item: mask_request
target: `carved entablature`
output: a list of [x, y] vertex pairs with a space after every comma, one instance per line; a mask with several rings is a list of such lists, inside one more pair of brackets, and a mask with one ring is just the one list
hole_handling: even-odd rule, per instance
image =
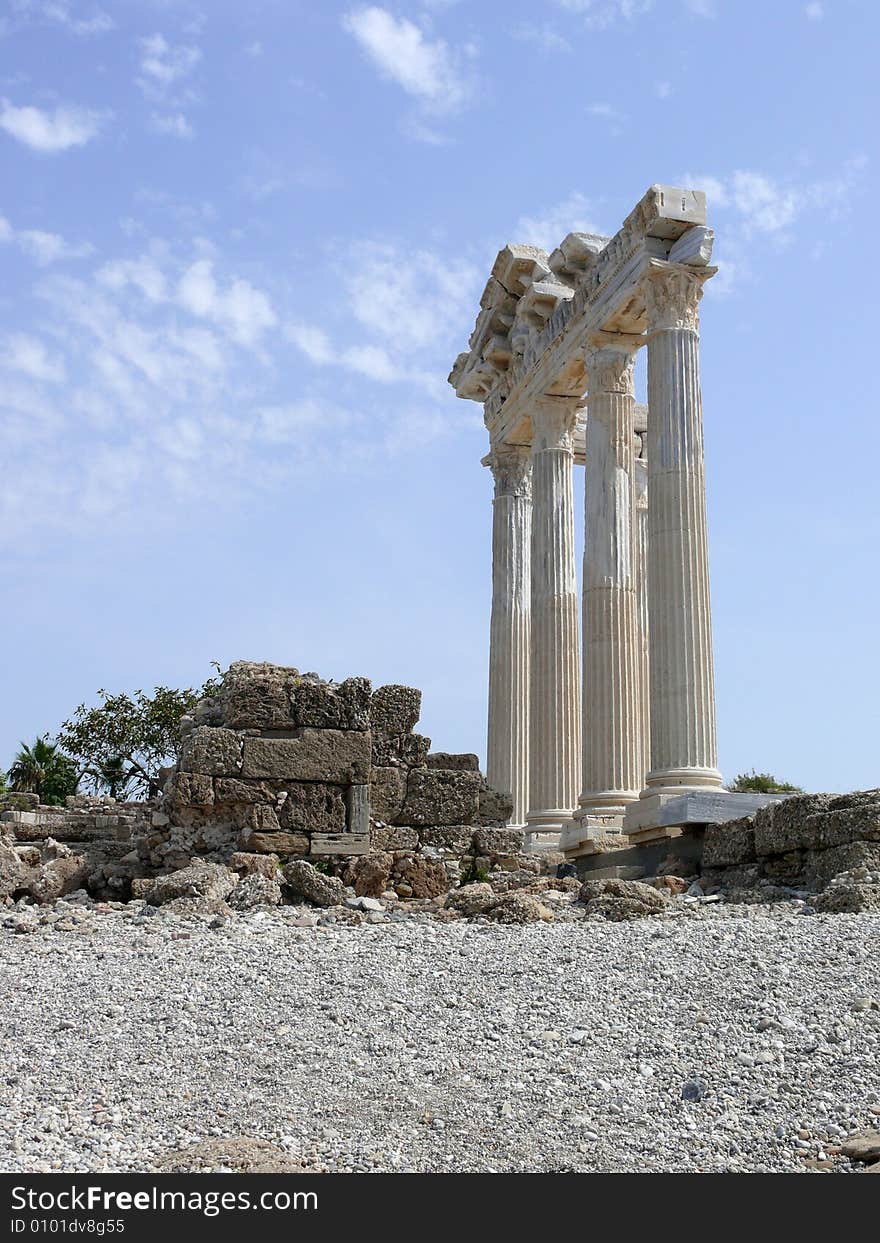
[[[651, 299], [651, 317], [659, 322], [658, 300], [670, 295], [653, 294], [655, 268], [686, 273], [698, 288], [715, 270], [709, 266], [714, 232], [706, 226], [706, 199], [702, 192], [660, 185], [652, 186], [612, 238], [577, 232], [569, 233], [550, 255], [534, 246], [509, 245], [499, 252], [483, 296], [469, 351], [459, 356], [448, 379], [460, 397], [481, 401], [493, 445], [522, 440], [535, 402], [544, 397], [582, 400], [590, 380], [583, 356], [596, 333], [604, 331], [639, 338], [648, 326], [647, 299]], [[671, 276], [672, 288], [688, 283], [683, 277]]]

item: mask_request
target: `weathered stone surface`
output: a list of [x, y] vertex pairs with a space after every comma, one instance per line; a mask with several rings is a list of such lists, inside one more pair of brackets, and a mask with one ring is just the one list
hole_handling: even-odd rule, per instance
[[413, 733], [404, 736], [400, 742], [399, 751], [400, 761], [409, 768], [420, 768], [425, 766], [431, 745], [431, 738], [417, 733]]
[[364, 731], [370, 728], [371, 683], [365, 678], [350, 678], [340, 684], [304, 679], [299, 682], [294, 693], [294, 715], [297, 726], [306, 727]]
[[310, 838], [307, 834], [292, 832], [278, 832], [264, 833], [246, 830], [241, 833], [240, 844], [249, 852], [260, 854], [284, 856], [309, 854]]
[[236, 775], [241, 769], [242, 737], [228, 729], [203, 726], [193, 729], [183, 741], [180, 755], [178, 781], [183, 772], [213, 776]]
[[393, 737], [411, 733], [419, 719], [421, 708], [421, 692], [417, 689], [400, 685], [390, 684], [378, 688], [373, 692], [369, 710], [371, 729], [380, 734]]
[[880, 871], [880, 842], [856, 841], [825, 850], [809, 851], [806, 856], [805, 868], [808, 879], [815, 886], [821, 888], [828, 884], [834, 877], [858, 867], [865, 867], [871, 870]]
[[755, 818], [750, 816], [740, 819], [707, 826], [703, 844], [702, 865], [707, 868], [732, 866], [750, 863], [755, 860]]
[[423, 828], [418, 831], [418, 837], [420, 846], [444, 851], [457, 856], [466, 855], [472, 853], [474, 833], [473, 827], [467, 826], [437, 826]]
[[533, 895], [519, 891], [515, 891], [498, 898], [493, 906], [487, 912], [490, 919], [505, 924], [523, 924], [542, 921], [552, 922], [554, 913]]
[[880, 910], [880, 883], [873, 883], [860, 877], [861, 868], [850, 872], [844, 873], [833, 880], [826, 889], [812, 900], [815, 909], [822, 913], [857, 913]]
[[84, 887], [90, 870], [87, 859], [81, 854], [74, 853], [65, 845], [50, 838], [45, 842], [45, 859], [40, 869], [35, 871], [28, 886], [28, 891], [34, 900], [41, 903], [50, 903], [67, 894]]
[[755, 849], [757, 857], [786, 853], [792, 850], [814, 848], [819, 844], [815, 825], [808, 825], [809, 818], [828, 809], [832, 796], [827, 794], [805, 794], [792, 797], [760, 809], [755, 813]]
[[195, 1174], [232, 1172], [251, 1174], [299, 1174], [311, 1171], [302, 1161], [265, 1140], [242, 1136], [233, 1136], [203, 1140], [181, 1149], [159, 1154], [154, 1163], [154, 1169], [164, 1173], [188, 1173]]
[[229, 919], [233, 913], [227, 902], [219, 898], [193, 895], [174, 898], [163, 904], [163, 909], [166, 913], [174, 915], [179, 918], [190, 918], [202, 920]]
[[345, 795], [347, 829], [349, 833], [361, 836], [368, 840], [370, 823], [369, 788], [368, 784], [352, 784], [347, 789]]
[[310, 854], [318, 856], [327, 855], [345, 856], [368, 854], [370, 846], [369, 832], [361, 833], [346, 832], [337, 834], [312, 833], [310, 840]]
[[241, 879], [230, 895], [228, 901], [231, 908], [235, 910], [247, 910], [255, 907], [280, 904], [282, 900], [282, 891], [277, 879], [268, 877], [256, 872], [250, 872]]
[[279, 816], [281, 827], [288, 831], [307, 832], [343, 832], [346, 826], [346, 807], [343, 786], [324, 783], [298, 783], [287, 786], [287, 796], [282, 805]]
[[448, 891], [449, 882], [446, 870], [440, 862], [419, 855], [407, 854], [399, 854], [394, 857], [393, 887], [401, 896], [417, 898], [434, 898]]
[[305, 860], [297, 860], [287, 864], [283, 870], [284, 880], [293, 893], [317, 906], [328, 907], [342, 904], [345, 896], [343, 883], [339, 878], [325, 875]]
[[233, 663], [225, 673], [221, 690], [217, 698], [224, 725], [232, 729], [289, 729], [295, 726], [292, 695], [298, 679], [297, 670], [265, 663], [241, 661]]
[[214, 780], [215, 802], [219, 804], [234, 804], [243, 805], [261, 803], [274, 803], [275, 795], [272, 789], [264, 782], [253, 780], [244, 780], [237, 778], [219, 777]]
[[415, 851], [419, 845], [419, 838], [418, 831], [414, 828], [406, 826], [380, 826], [373, 824], [370, 829], [370, 846], [373, 851]]
[[478, 774], [467, 772], [452, 772], [441, 770], [417, 769], [409, 773], [406, 798], [401, 818], [408, 824], [415, 826], [457, 825], [470, 824], [476, 822], [481, 781]]
[[388, 889], [393, 865], [393, 856], [386, 851], [355, 859], [349, 864], [345, 874], [345, 882], [354, 888], [356, 895], [378, 898]]
[[32, 870], [25, 863], [14, 850], [10, 839], [0, 837], [0, 900], [11, 896], [28, 888], [29, 882], [36, 879], [32, 874]]
[[641, 882], [616, 879], [588, 880], [581, 885], [579, 900], [587, 905], [588, 913], [614, 922], [634, 918], [638, 918], [661, 913], [668, 908], [668, 899], [661, 891]]
[[229, 865], [231, 869], [242, 875], [256, 874], [274, 880], [279, 869], [279, 859], [277, 855], [268, 853], [234, 852], [230, 859]]
[[479, 761], [477, 754], [465, 753], [431, 752], [426, 757], [426, 766], [430, 769], [438, 769], [450, 771], [461, 771], [480, 772]]
[[869, 1130], [849, 1135], [841, 1145], [841, 1154], [853, 1160], [863, 1162], [875, 1162], [880, 1161], [880, 1130]]
[[853, 808], [867, 804], [880, 804], [880, 788], [863, 791], [858, 791], [831, 797], [827, 807], [829, 811]]
[[369, 781], [371, 752], [369, 732], [313, 729], [301, 729], [291, 738], [245, 738], [242, 775], [248, 777], [320, 782], [344, 785]]
[[160, 905], [181, 898], [202, 898], [225, 901], [238, 882], [238, 876], [227, 868], [211, 862], [196, 860], [186, 867], [156, 879], [149, 891], [140, 893], [152, 905]]
[[374, 767], [371, 772], [370, 797], [370, 810], [373, 818], [391, 824], [401, 813], [405, 801], [407, 776], [406, 770], [399, 767], [386, 766], [388, 767]]
[[203, 773], [181, 771], [176, 774], [174, 782], [174, 793], [173, 802], [180, 804], [185, 804], [200, 807], [210, 807], [214, 801], [214, 789], [211, 777]]
[[478, 801], [478, 823], [483, 826], [503, 826], [508, 824], [513, 814], [513, 800], [511, 795], [495, 790], [484, 784], [480, 790]]
[[481, 856], [494, 857], [518, 854], [522, 852], [524, 843], [524, 835], [521, 829], [505, 828], [483, 828], [477, 830], [474, 837], [475, 852]]
[[451, 890], [447, 896], [445, 906], [465, 916], [470, 917], [485, 914], [495, 905], [498, 899], [491, 885], [484, 882], [465, 884], [457, 889]]
[[857, 841], [880, 841], [880, 803], [866, 803], [847, 808], [808, 817], [805, 823], [805, 832], [811, 837], [815, 837], [815, 844], [824, 850]]
[[249, 829], [258, 834], [277, 834], [280, 830], [280, 823], [274, 806], [263, 804], [256, 804], [247, 808], [245, 819], [244, 828]]

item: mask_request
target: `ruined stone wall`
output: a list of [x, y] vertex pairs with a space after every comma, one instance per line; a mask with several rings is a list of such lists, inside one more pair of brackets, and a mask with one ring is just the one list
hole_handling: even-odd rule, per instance
[[450, 876], [464, 868], [496, 866], [502, 858], [513, 868], [522, 846], [521, 833], [501, 828], [511, 816], [511, 799], [489, 787], [474, 756], [430, 752], [431, 740], [415, 732], [421, 708], [421, 692], [394, 684], [373, 690], [368, 679], [354, 677], [338, 683], [276, 665], [236, 661], [225, 674], [217, 697], [201, 701], [193, 717], [182, 722], [183, 741], [178, 763], [169, 776], [160, 806], [136, 846], [142, 863], [154, 868], [182, 867], [196, 854], [224, 863], [236, 852], [277, 855], [280, 860], [311, 858], [329, 865], [372, 853], [421, 852], [444, 863]]

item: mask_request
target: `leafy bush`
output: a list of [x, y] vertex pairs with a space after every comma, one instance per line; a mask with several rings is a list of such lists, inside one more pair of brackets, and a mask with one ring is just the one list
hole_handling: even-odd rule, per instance
[[757, 773], [754, 769], [746, 773], [741, 773], [727, 787], [730, 792], [745, 793], [803, 793], [802, 788], [787, 782], [776, 779], [771, 773]]

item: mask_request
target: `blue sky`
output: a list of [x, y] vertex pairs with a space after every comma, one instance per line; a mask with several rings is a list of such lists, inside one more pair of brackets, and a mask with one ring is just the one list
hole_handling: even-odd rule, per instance
[[877, 550], [880, 535], [874, 462], [875, 245], [878, 6], [868, 1], [556, 0], [358, 4], [208, 0], [8, 0], [0, 9], [0, 422], [2, 426], [0, 763], [7, 764], [19, 738], [50, 730], [98, 690], [201, 682], [214, 660], [269, 659], [339, 677], [356, 673], [424, 688], [423, 727], [441, 748], [484, 751], [491, 496], [480, 407], [457, 400], [444, 379], [469, 334], [492, 258], [508, 240], [554, 245], [572, 228], [612, 233], [653, 181], [705, 187], [721, 266], [703, 301], [703, 369], [721, 767], [727, 776], [754, 765], [815, 789], [878, 785]]

